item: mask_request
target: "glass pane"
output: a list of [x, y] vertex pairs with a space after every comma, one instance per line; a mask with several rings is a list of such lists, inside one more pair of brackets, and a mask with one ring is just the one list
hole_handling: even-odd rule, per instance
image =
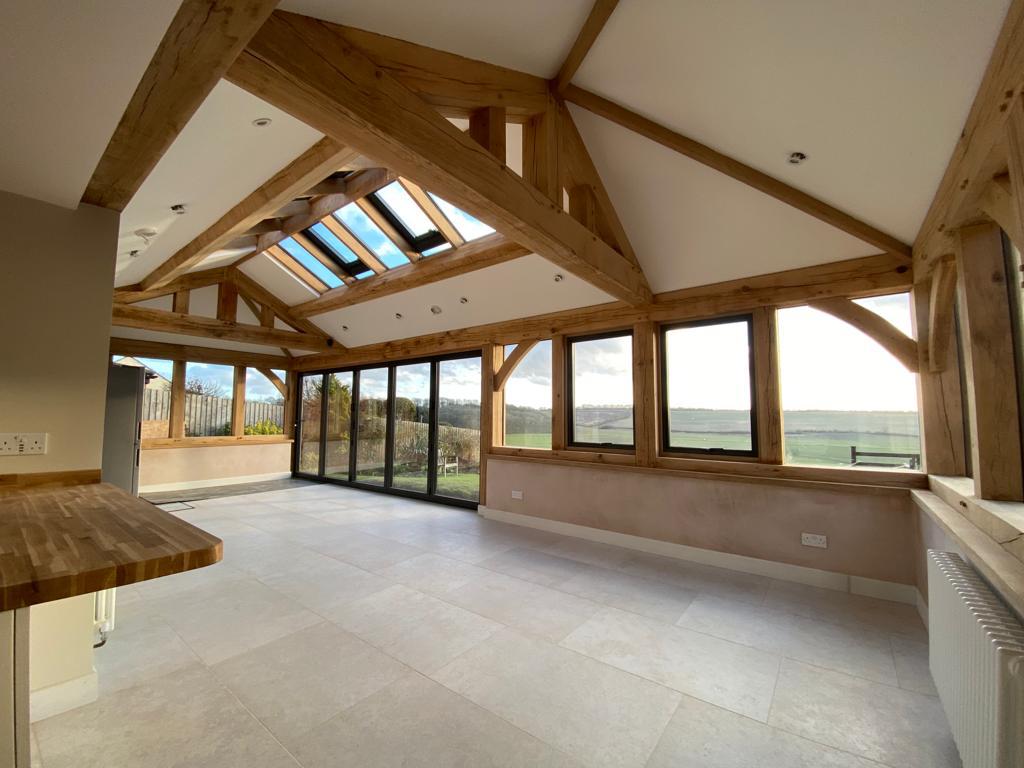
[[608, 338], [572, 342], [571, 375], [573, 394], [572, 440], [576, 443], [627, 446], [633, 445], [632, 336], [627, 335]]
[[429, 437], [429, 415], [431, 380], [431, 367], [429, 363], [396, 366], [395, 414], [393, 441], [393, 488], [427, 493]]
[[397, 247], [363, 211], [354, 203], [349, 203], [334, 214], [355, 236], [375, 254], [386, 267], [393, 268], [410, 262]]
[[[552, 424], [552, 353], [550, 339], [537, 344], [520, 362], [505, 384], [505, 446], [551, 449]], [[510, 355], [515, 346], [509, 345], [505, 350], [505, 358]]]
[[752, 438], [749, 324], [745, 319], [711, 324], [674, 328], [665, 332], [665, 351], [667, 382], [665, 397], [669, 411], [669, 432], [665, 439], [668, 448], [715, 449], [734, 451], [752, 451]]
[[426, 257], [434, 255], [451, 249], [452, 245], [449, 243], [445, 243], [426, 250], [421, 253], [421, 256]]
[[430, 195], [446, 217], [467, 242], [494, 233], [494, 229], [461, 210], [445, 200], [431, 193]]
[[230, 366], [190, 362], [186, 364], [185, 433], [186, 437], [220, 436], [233, 434], [231, 426], [233, 393], [234, 369]]
[[387, 414], [388, 382], [388, 368], [383, 368], [363, 370], [359, 374], [359, 394], [356, 481], [370, 484], [383, 485], [385, 478], [385, 446]]
[[333, 250], [338, 257], [343, 261], [347, 263], [355, 263], [358, 259], [348, 246], [344, 243], [327, 227], [323, 223], [318, 222], [309, 229], [326, 245]]
[[[782, 403], [785, 432], [785, 460], [789, 463], [832, 466], [875, 466], [920, 468], [920, 444], [916, 377], [873, 340], [843, 321], [805, 306], [779, 310], [778, 319]], [[886, 318], [907, 334], [911, 328], [909, 294], [896, 294], [857, 302]]]
[[421, 208], [404, 189], [399, 182], [395, 181], [381, 189], [376, 193], [378, 197], [402, 223], [414, 237], [418, 238], [424, 235], [436, 232], [436, 228]]
[[300, 400], [299, 431], [300, 443], [298, 453], [298, 471], [311, 474], [319, 474], [322, 391], [322, 375], [303, 376], [300, 381]]
[[[284, 396], [275, 384], [257, 369], [251, 367], [246, 369], [244, 421], [244, 435], [284, 435]], [[280, 385], [284, 386], [286, 376], [283, 372], [273, 371]]]
[[321, 262], [291, 238], [283, 239], [280, 244], [283, 249], [327, 285], [332, 288], [341, 285], [343, 281]]
[[173, 362], [169, 360], [113, 355], [112, 362], [117, 365], [145, 368], [145, 386], [144, 390], [141, 433], [143, 438], [169, 438], [170, 396]]
[[328, 402], [326, 444], [325, 476], [348, 481], [350, 472], [349, 460], [350, 454], [352, 390], [353, 372], [328, 374]]
[[439, 362], [438, 443], [436, 494], [475, 502], [479, 497], [481, 361], [479, 357]]

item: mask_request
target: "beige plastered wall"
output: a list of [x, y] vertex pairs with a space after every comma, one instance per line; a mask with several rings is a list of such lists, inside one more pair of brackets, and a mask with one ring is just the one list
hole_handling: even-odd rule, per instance
[[[47, 454], [34, 456], [0, 456], [0, 474], [100, 469], [101, 461], [114, 265], [116, 256], [119, 216], [114, 212], [84, 204], [74, 211], [0, 191], [0, 302], [0, 432], [48, 432]], [[31, 608], [30, 676], [32, 691], [73, 683], [93, 675], [92, 630], [92, 596], [84, 596]]]
[[[903, 584], [916, 584], [917, 511], [905, 489], [853, 489], [795, 486], [768, 481], [749, 482], [604, 468], [489, 459], [487, 467], [487, 504], [490, 508], [706, 549]], [[829, 549], [807, 548], [800, 543], [801, 532], [827, 534]], [[522, 501], [511, 499], [513, 489], [524, 492]]]
[[220, 480], [227, 482], [238, 481], [242, 478], [257, 478], [290, 472], [292, 443], [287, 442], [267, 444], [245, 444], [209, 447], [157, 448], [143, 450], [140, 461], [140, 488], [144, 490], [172, 486], [184, 487], [190, 483], [213, 483]]

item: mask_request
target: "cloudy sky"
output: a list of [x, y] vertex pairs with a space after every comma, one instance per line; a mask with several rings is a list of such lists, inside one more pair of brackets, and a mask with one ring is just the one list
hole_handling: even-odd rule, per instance
[[[199, 379], [220, 385], [226, 397], [231, 395], [233, 384], [233, 368], [229, 366], [198, 363], [187, 363], [186, 380]], [[246, 399], [259, 401], [280, 399], [280, 392], [257, 369], [249, 368], [246, 375]], [[173, 365], [172, 361], [148, 358], [135, 358], [168, 380], [172, 377]], [[286, 375], [284, 371], [274, 371], [283, 381]]]

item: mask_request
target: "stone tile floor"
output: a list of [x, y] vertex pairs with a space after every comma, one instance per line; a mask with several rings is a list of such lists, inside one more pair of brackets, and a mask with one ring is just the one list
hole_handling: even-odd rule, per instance
[[744, 768], [948, 768], [960, 763], [928, 672], [926, 632], [914, 608], [620, 549], [486, 520], [466, 511], [333, 486], [295, 485], [281, 490], [192, 501], [194, 508], [178, 514], [225, 539], [225, 559], [215, 567], [119, 589], [118, 627], [96, 657], [101, 693], [95, 704], [34, 724], [34, 764], [47, 768], [321, 768], [393, 766], [540, 766]]

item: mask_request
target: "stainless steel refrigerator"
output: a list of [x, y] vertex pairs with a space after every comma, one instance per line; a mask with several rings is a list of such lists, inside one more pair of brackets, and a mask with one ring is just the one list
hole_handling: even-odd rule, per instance
[[125, 365], [111, 365], [108, 371], [102, 466], [102, 479], [136, 495], [138, 491], [143, 401], [145, 381], [145, 368]]

